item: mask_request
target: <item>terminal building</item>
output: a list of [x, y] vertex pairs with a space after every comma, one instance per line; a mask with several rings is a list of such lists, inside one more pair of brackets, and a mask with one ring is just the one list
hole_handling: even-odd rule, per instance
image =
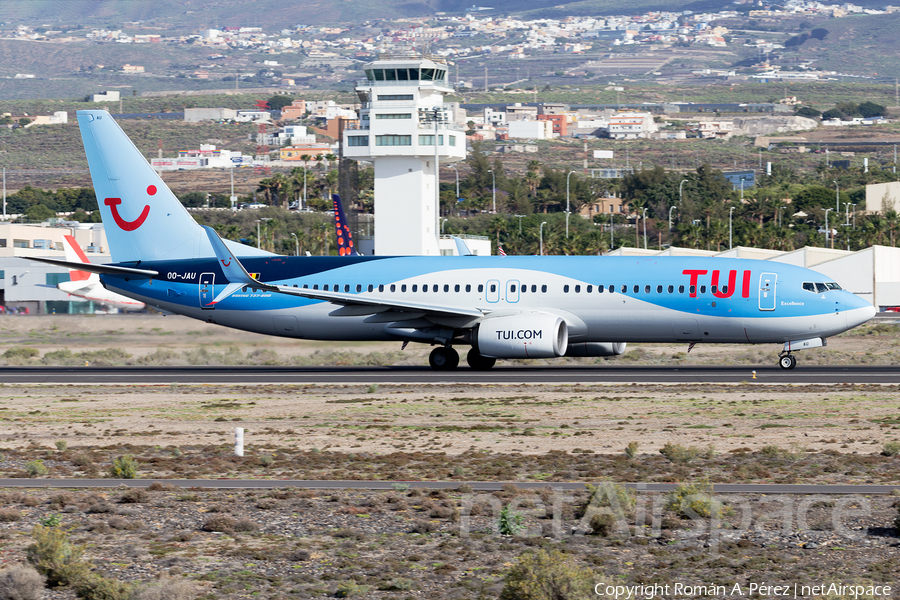
[[85, 252], [90, 261], [98, 263], [111, 262], [104, 229], [101, 223], [81, 223], [59, 219], [53, 219], [39, 224], [24, 224], [0, 222], [0, 306], [5, 313], [22, 314], [45, 314], [92, 313], [101, 308], [90, 301], [69, 295], [57, 289], [56, 284], [71, 280], [68, 269], [25, 259], [30, 256], [54, 258], [64, 260], [63, 239], [67, 234], [73, 236]]

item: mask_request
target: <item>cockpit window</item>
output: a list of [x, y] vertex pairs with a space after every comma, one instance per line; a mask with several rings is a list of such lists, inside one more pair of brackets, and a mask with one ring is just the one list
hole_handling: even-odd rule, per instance
[[841, 286], [835, 282], [827, 282], [825, 285], [828, 290], [842, 290]]
[[816, 287], [814, 283], [810, 282], [803, 282], [802, 286], [805, 291], [808, 291], [814, 293], [816, 292]]
[[817, 292], [820, 293], [827, 291], [827, 288], [824, 283], [816, 283]]

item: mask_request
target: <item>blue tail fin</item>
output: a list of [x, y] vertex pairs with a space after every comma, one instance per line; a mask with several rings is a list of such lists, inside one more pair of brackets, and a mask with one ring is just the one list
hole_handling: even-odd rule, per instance
[[339, 195], [333, 194], [334, 213], [337, 238], [338, 255], [343, 256], [361, 255], [356, 248], [342, 205]]
[[[206, 234], [157, 174], [144, 157], [110, 115], [104, 110], [83, 110], [76, 113], [87, 158], [113, 261], [118, 262], [187, 259], [215, 256]], [[229, 246], [241, 255], [260, 254], [255, 249], [233, 243]]]

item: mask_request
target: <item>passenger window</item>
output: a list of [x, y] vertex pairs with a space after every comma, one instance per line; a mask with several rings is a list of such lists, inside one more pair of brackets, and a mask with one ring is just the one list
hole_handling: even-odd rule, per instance
[[670, 294], [674, 292], [674, 286], [672, 285], [668, 285], [667, 290], [668, 293]]
[[[328, 284], [324, 284], [323, 286], [323, 290], [325, 291], [329, 291], [329, 286]], [[313, 287], [313, 289], [319, 289], [317, 284], [316, 283]]]
[[511, 293], [515, 293], [516, 291], [516, 286], [515, 284], [511, 284], [510, 287], [510, 291]]
[[580, 293], [581, 289], [581, 287], [580, 285], [576, 285], [575, 288], [575, 293]]
[[303, 289], [308, 289], [308, 284], [305, 284], [301, 287], [303, 287]]
[[824, 283], [816, 283], [817, 293], [822, 293], [826, 291], [827, 289]]
[[242, 289], [243, 294], [248, 292], [248, 288], [249, 287], [245, 286]]
[[658, 285], [657, 288], [657, 293], [659, 294], [663, 293], [663, 287], [662, 285]]
[[547, 291], [547, 287], [546, 285], [542, 285], [541, 287], [541, 291], [542, 293], [546, 293]]
[[722, 294], [727, 294], [728, 292], [728, 286], [726, 285], [727, 286], [722, 286], [721, 291]]
[[816, 292], [815, 285], [814, 283], [810, 282], [803, 282], [802, 287], [805, 291], [811, 292], [814, 293]]
[[598, 285], [597, 288], [598, 293], [604, 293], [605, 290], [603, 285]]
[[356, 292], [360, 292], [362, 291], [362, 287], [361, 284], [356, 284]]
[[684, 293], [685, 290], [684, 285], [679, 285], [678, 289], [678, 293]]
[[417, 292], [418, 291], [418, 287], [417, 284], [413, 284], [411, 288], [412, 293], [413, 292]]
[[449, 292], [449, 284], [444, 284], [444, 293]]
[[374, 288], [375, 287], [371, 284], [370, 283], [367, 287], [368, 292], [373, 292]]
[[460, 293], [460, 285], [458, 284], [457, 283], [454, 287], [454, 291], [458, 293], [459, 291]]
[[432, 288], [432, 291], [436, 293], [438, 292], [439, 288], [440, 287], [436, 284], [434, 284]]
[[711, 291], [714, 295], [717, 291], [717, 286], [713, 285], [712, 287], [711, 285]]
[[384, 285], [382, 284], [381, 283], [378, 287], [379, 294], [384, 292]]
[[477, 288], [477, 291], [480, 293], [482, 293], [484, 289], [484, 288], [483, 284], [479, 284]]
[[465, 290], [467, 293], [471, 292], [471, 285], [466, 283]]
[[407, 286], [406, 284], [402, 284], [401, 287], [401, 292], [406, 292], [407, 290]]
[[396, 291], [396, 286], [395, 284], [391, 284], [390, 287], [390, 292], [392, 292], [392, 293]]
[[491, 284], [490, 288], [490, 292], [492, 293], [496, 292], [496, 284]]
[[428, 291], [428, 285], [426, 284], [422, 286], [422, 289], [423, 293], [427, 293]]
[[534, 283], [531, 287], [531, 291], [532, 293], [536, 293], [537, 291], [537, 287]]
[[645, 285], [645, 293], [650, 293], [651, 289], [651, 286], [649, 285]]
[[691, 285], [689, 289], [689, 293], [691, 294], [695, 294], [696, 292], [696, 286], [692, 285]]
[[344, 291], [345, 293], [349, 293], [350, 289], [350, 285], [349, 284], [345, 284], [344, 287]]
[[621, 293], [627, 293], [627, 285], [623, 284], [621, 287]]
[[588, 285], [586, 288], [586, 293], [591, 293], [593, 289], [593, 287], [592, 285]]
[[633, 288], [633, 293], [639, 293], [639, 289], [640, 289], [638, 285], [634, 285]]
[[701, 294], [705, 294], [706, 292], [706, 287], [705, 285], [701, 285], [700, 288], [700, 292]]
[[608, 289], [609, 293], [615, 293], [615, 288], [613, 285], [609, 285]]
[[564, 285], [563, 289], [564, 293], [568, 293], [569, 291], [569, 285]]

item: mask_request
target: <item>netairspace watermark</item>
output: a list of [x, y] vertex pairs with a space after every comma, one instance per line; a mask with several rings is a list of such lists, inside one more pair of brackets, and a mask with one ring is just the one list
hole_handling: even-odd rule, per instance
[[[688, 523], [678, 528], [694, 538], [703, 537], [710, 552], [715, 554], [721, 541], [731, 541], [753, 534], [790, 536], [796, 533], [826, 529], [829, 536], [858, 541], [865, 539], [866, 533], [852, 527], [851, 521], [872, 515], [870, 499], [860, 495], [834, 496], [815, 495], [798, 498], [789, 495], [764, 497], [754, 500], [742, 495], [715, 495], [697, 494], [685, 496], [681, 501], [682, 513]], [[516, 495], [505, 506], [506, 512], [521, 515], [531, 526], [524, 525], [516, 534], [525, 537], [550, 537], [559, 539], [565, 536], [585, 535], [592, 531], [591, 522], [595, 515], [606, 513], [609, 533], [620, 537], [658, 538], [662, 535], [663, 517], [669, 498], [663, 494], [636, 494], [631, 500], [625, 499], [629, 506], [622, 506], [623, 499], [612, 489], [616, 486], [597, 486], [588, 501], [560, 491]], [[500, 535], [500, 516], [504, 506], [501, 499], [491, 494], [464, 494], [462, 499], [458, 534], [463, 537], [485, 531], [485, 520], [489, 520], [492, 533]], [[827, 519], [816, 519], [811, 528], [809, 515], [811, 510], [827, 508]], [[702, 504], [716, 507], [703, 516], [694, 509]], [[575, 507], [582, 513], [574, 525], [571, 516]]]
[[731, 597], [760, 596], [772, 598], [785, 597], [795, 598], [815, 596], [836, 596], [844, 598], [891, 596], [892, 588], [886, 585], [848, 585], [836, 583], [820, 583], [808, 585], [799, 583], [780, 585], [763, 582], [755, 583], [724, 585], [703, 584], [693, 585], [680, 583], [636, 585], [630, 586], [599, 583], [595, 585], [594, 591], [597, 596], [612, 598], [616, 600], [649, 599], [656, 597]]

